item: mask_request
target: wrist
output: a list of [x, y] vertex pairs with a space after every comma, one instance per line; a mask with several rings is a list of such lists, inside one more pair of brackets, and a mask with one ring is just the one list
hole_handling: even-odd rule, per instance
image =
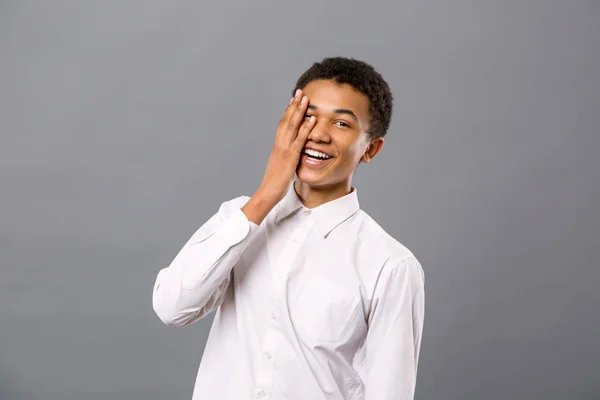
[[276, 195], [259, 189], [241, 209], [249, 220], [255, 224], [260, 225], [264, 219], [279, 201]]

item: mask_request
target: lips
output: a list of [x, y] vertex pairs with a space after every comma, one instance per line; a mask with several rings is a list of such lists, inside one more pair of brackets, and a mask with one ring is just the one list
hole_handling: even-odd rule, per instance
[[311, 147], [305, 147], [303, 150], [303, 154], [307, 154], [315, 158], [322, 158], [324, 159], [333, 157], [328, 152]]
[[325, 166], [333, 160], [333, 158], [323, 159], [319, 159], [311, 157], [306, 154], [302, 154], [301, 161], [302, 164], [311, 168], [321, 168]]

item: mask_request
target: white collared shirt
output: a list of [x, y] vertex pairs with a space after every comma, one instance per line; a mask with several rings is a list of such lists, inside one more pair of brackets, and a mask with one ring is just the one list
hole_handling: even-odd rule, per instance
[[196, 379], [193, 400], [351, 400], [413, 400], [424, 315], [424, 276], [422, 267], [411, 251], [388, 234], [359, 207], [356, 188], [345, 196], [312, 209], [304, 207], [291, 184], [286, 195], [259, 226], [249, 221], [241, 209], [250, 198], [244, 196], [223, 203], [218, 212], [197, 231], [176, 256], [170, 265], [159, 272], [153, 289], [153, 308], [165, 325], [181, 327], [189, 325], [217, 309]]

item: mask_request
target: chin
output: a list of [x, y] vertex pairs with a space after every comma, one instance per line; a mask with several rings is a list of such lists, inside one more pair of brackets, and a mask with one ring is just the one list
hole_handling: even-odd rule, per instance
[[326, 174], [319, 173], [315, 173], [314, 171], [307, 170], [301, 167], [296, 171], [297, 179], [303, 183], [313, 186], [325, 185], [328, 183]]

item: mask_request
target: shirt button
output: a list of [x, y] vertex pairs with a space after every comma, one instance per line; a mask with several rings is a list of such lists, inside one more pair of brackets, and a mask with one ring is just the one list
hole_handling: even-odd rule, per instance
[[277, 318], [277, 316], [275, 312], [272, 312], [271, 314], [271, 318], [272, 320], [276, 320]]
[[272, 355], [270, 353], [266, 352], [265, 351], [264, 356], [266, 359], [271, 359]]
[[260, 390], [262, 391], [257, 392], [256, 397], [260, 399], [265, 397], [266, 395], [265, 391], [264, 391]]
[[307, 216], [311, 215], [311, 211], [309, 210], [305, 210], [304, 212], [303, 210], [303, 215], [306, 216]]

